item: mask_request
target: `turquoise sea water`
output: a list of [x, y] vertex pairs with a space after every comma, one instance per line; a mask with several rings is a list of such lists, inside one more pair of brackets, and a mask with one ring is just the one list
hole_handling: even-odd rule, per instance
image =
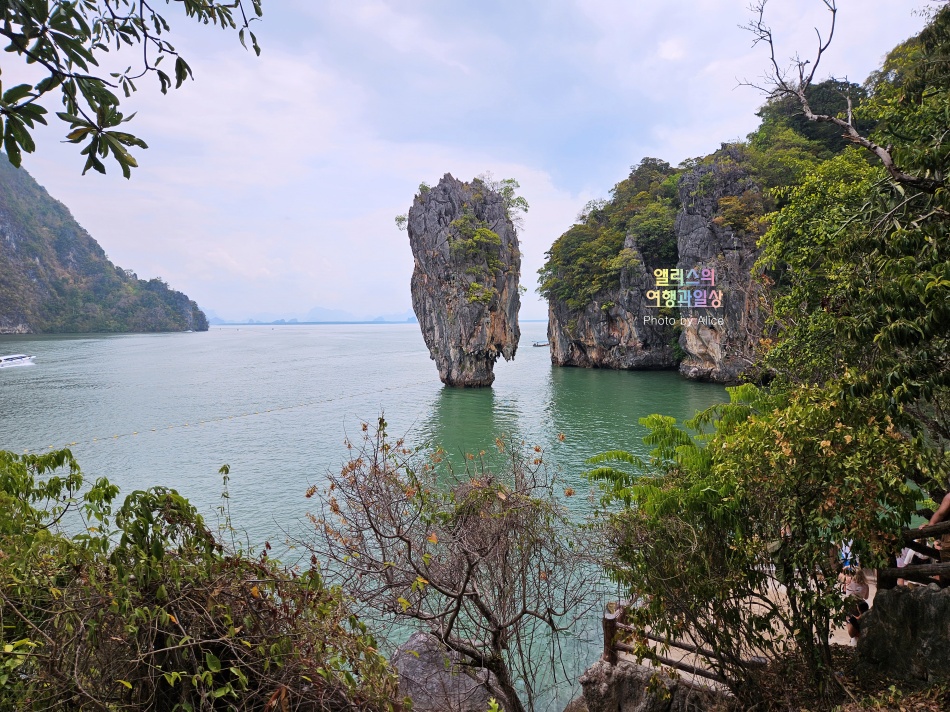
[[[221, 499], [220, 465], [230, 464], [231, 517], [254, 544], [304, 534], [309, 501], [303, 496], [307, 488], [341, 465], [347, 454], [343, 439], [360, 435], [360, 423], [385, 413], [391, 435], [405, 437], [409, 445], [440, 444], [455, 463], [463, 463], [465, 453], [491, 452], [496, 436], [543, 447], [547, 464], [558, 471], [563, 484], [583, 493], [590, 489], [581, 475], [586, 457], [616, 447], [647, 453], [638, 419], [656, 411], [683, 419], [726, 398], [723, 387], [690, 382], [668, 372], [624, 372], [551, 367], [548, 348], [533, 348], [532, 341], [545, 339], [544, 323], [525, 323], [516, 360], [496, 365], [496, 382], [491, 389], [446, 389], [440, 382], [417, 325], [330, 325], [213, 327], [208, 333], [106, 336], [0, 337], [0, 352], [35, 354], [36, 366], [0, 371], [0, 449], [38, 451], [69, 445], [89, 478], [107, 476], [126, 493], [158, 484], [178, 489], [211, 518]], [[569, 501], [580, 515], [589, 504], [587, 498], [578, 495]]]
[[208, 514], [220, 501], [222, 463], [231, 465], [232, 516], [258, 542], [292, 528], [307, 510], [304, 490], [345, 459], [344, 437], [358, 435], [361, 422], [385, 414], [391, 435], [404, 436], [410, 444], [439, 444], [459, 463], [464, 453], [491, 449], [497, 435], [542, 446], [568, 486], [587, 488], [581, 476], [587, 456], [617, 447], [646, 452], [638, 419], [656, 411], [682, 418], [725, 398], [722, 387], [690, 382], [668, 372], [624, 372], [551, 367], [548, 349], [531, 347], [532, 341], [544, 339], [544, 323], [526, 323], [516, 360], [497, 364], [495, 384], [491, 389], [451, 389], [442, 387], [416, 325], [217, 326], [206, 333], [108, 336], [0, 337], [0, 351], [36, 354], [36, 366], [0, 371], [0, 448], [23, 452], [70, 445], [88, 477], [108, 476], [126, 492], [158, 484], [177, 488]]

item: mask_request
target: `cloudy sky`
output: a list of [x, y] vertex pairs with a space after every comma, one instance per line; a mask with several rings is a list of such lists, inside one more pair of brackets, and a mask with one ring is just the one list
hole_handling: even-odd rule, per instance
[[[446, 171], [464, 180], [488, 171], [498, 178], [515, 177], [531, 206], [521, 235], [524, 256], [522, 282], [529, 287], [521, 318], [544, 319], [547, 310], [534, 291], [545, 251], [589, 199], [603, 197], [645, 155], [673, 162], [712, 152], [724, 141], [741, 138], [755, 127], [762, 96], [737, 81], [761, 76], [767, 57], [738, 26], [749, 20], [748, 0], [433, 0], [264, 0], [265, 18], [256, 28], [263, 50], [260, 58], [242, 49], [235, 36], [170, 15], [176, 45], [194, 68], [195, 81], [164, 97], [144, 79], [129, 107], [139, 112], [129, 129], [148, 142], [130, 182], [110, 165], [110, 176], [81, 175], [82, 161], [75, 146], [61, 144], [61, 126], [41, 132], [38, 151], [23, 164], [53, 196], [63, 201], [117, 264], [147, 278], [159, 275], [221, 317], [240, 320], [262, 312], [292, 318], [318, 306], [371, 315], [408, 311], [412, 261], [406, 234], [396, 229], [393, 217], [407, 210], [420, 182], [435, 183]], [[921, 29], [923, 0], [840, 0], [838, 32], [820, 73], [862, 81], [891, 47]], [[768, 18], [776, 31], [781, 56], [809, 52], [828, 17], [820, 0], [769, 0]], [[1, 60], [5, 84], [19, 71], [7, 54]]]

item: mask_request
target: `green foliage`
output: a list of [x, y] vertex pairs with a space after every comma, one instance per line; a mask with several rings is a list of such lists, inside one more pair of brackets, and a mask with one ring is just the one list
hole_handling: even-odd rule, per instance
[[497, 294], [497, 290], [492, 287], [483, 285], [477, 282], [473, 282], [468, 288], [467, 301], [470, 303], [490, 304]]
[[757, 233], [765, 214], [769, 212], [767, 200], [761, 191], [749, 189], [738, 196], [725, 196], [718, 201], [718, 214], [713, 220], [714, 224], [732, 229], [734, 231], [742, 233]]
[[648, 462], [624, 452], [610, 452], [591, 459], [590, 479], [602, 483], [604, 510], [612, 545], [605, 568], [612, 579], [625, 586], [637, 603], [629, 612], [635, 624], [661, 636], [690, 641], [721, 654], [710, 662], [740, 699], [750, 704], [759, 693], [757, 671], [742, 662], [756, 655], [775, 660], [791, 652], [804, 658], [816, 689], [828, 686], [832, 678], [828, 631], [846, 607], [837, 580], [836, 546], [853, 539], [866, 567], [885, 563], [917, 504], [920, 491], [908, 484], [909, 473], [932, 477], [936, 467], [919, 440], [904, 436], [881, 412], [881, 401], [832, 398], [837, 388], [801, 388], [786, 394], [774, 394], [749, 385], [730, 389], [731, 403], [708, 410], [681, 427], [671, 418], [655, 415], [640, 421], [651, 430], [645, 441], [654, 447]]
[[517, 194], [520, 184], [517, 180], [511, 178], [496, 180], [489, 171], [473, 179], [473, 183], [481, 183], [490, 191], [499, 194], [502, 198], [508, 218], [517, 227], [521, 227], [523, 214], [528, 213], [529, 205], [525, 198]]
[[[548, 252], [545, 266], [539, 271], [540, 293], [549, 299], [562, 302], [572, 311], [582, 310], [600, 295], [620, 287], [622, 274], [675, 266], [678, 262], [677, 239], [674, 227], [681, 201], [712, 200], [717, 207], [713, 223], [741, 234], [762, 235], [768, 226], [768, 216], [781, 204], [783, 191], [798, 182], [828, 151], [822, 144], [802, 136], [778, 118], [764, 122], [746, 143], [728, 143], [709, 156], [684, 163], [677, 171], [657, 159], [646, 159], [634, 168], [629, 178], [615, 186], [610, 201], [589, 201], [578, 217], [578, 223], [557, 239]], [[738, 195], [721, 195], [726, 184], [740, 186]], [[642, 258], [642, 264], [635, 249], [625, 246], [627, 237], [633, 238]], [[685, 189], [680, 179], [685, 175], [692, 179]]]
[[[607, 571], [639, 601], [631, 616], [656, 634], [690, 640], [723, 654], [712, 663], [740, 699], [752, 704], [761, 690], [755, 671], [741, 662], [753, 655], [798, 655], [807, 666], [813, 688], [827, 691], [833, 678], [827, 635], [845, 607], [836, 580], [835, 546], [852, 540], [864, 567], [882, 566], [901, 547], [900, 531], [930, 495], [944, 490], [948, 475], [945, 451], [950, 435], [950, 360], [950, 204], [945, 185], [950, 144], [946, 129], [950, 106], [950, 8], [944, 7], [920, 36], [893, 51], [856, 108], [860, 127], [873, 127], [872, 140], [888, 149], [901, 172], [933, 182], [896, 181], [863, 150], [846, 149], [796, 119], [791, 104], [769, 105], [745, 155], [764, 185], [781, 178], [794, 183], [772, 186], [778, 209], [770, 215], [759, 264], [774, 277], [773, 339], [764, 361], [775, 377], [767, 391], [748, 386], [731, 391], [732, 403], [701, 414], [684, 428], [660, 415], [645, 419], [655, 451], [646, 463], [626, 453], [608, 453], [593, 460], [592, 478], [601, 482], [613, 548]], [[717, 221], [734, 229], [751, 229], [763, 209], [749, 195], [720, 200]], [[831, 102], [840, 86], [815, 87], [814, 102]], [[782, 158], [774, 169], [764, 159], [772, 153]], [[835, 114], [842, 109], [829, 104], [816, 110]]]
[[[797, 97], [788, 96], [770, 101], [757, 112], [762, 119], [762, 126], [768, 131], [775, 126], [785, 126], [815, 145], [822, 147], [820, 158], [827, 159], [850, 145], [839, 126], [828, 123], [811, 122], [805, 117]], [[859, 109], [868, 97], [867, 90], [858, 84], [831, 79], [807, 88], [805, 94], [814, 113], [847, 119], [848, 101], [849, 96], [854, 109]], [[875, 121], [867, 118], [859, 118], [855, 123], [857, 129], [865, 135], [873, 129]]]
[[3, 215], [5, 228], [15, 238], [4, 242], [0, 250], [0, 312], [9, 322], [26, 324], [39, 332], [94, 332], [207, 330], [207, 320], [196, 304], [185, 295], [171, 289], [161, 279], [139, 280], [134, 273], [115, 267], [98, 244], [75, 221], [65, 206], [50, 197], [26, 172], [0, 159], [0, 211]]
[[866, 363], [867, 357], [853, 340], [846, 337], [840, 322], [861, 305], [854, 302], [852, 293], [856, 281], [875, 283], [878, 279], [865, 260], [855, 260], [854, 250], [865, 240], [866, 225], [853, 217], [862, 211], [884, 172], [872, 166], [858, 149], [850, 149], [809, 172], [800, 185], [789, 192], [786, 206], [774, 215], [771, 228], [762, 241], [760, 265], [770, 270], [777, 280], [773, 292], [773, 320], [781, 333], [777, 343], [765, 356], [765, 365], [774, 369], [782, 381], [820, 383], [841, 372], [847, 363]]
[[755, 172], [776, 198], [781, 198], [784, 189], [797, 184], [808, 170], [832, 155], [821, 143], [808, 139], [783, 122], [778, 121], [774, 122], [763, 121], [757, 130], [749, 135], [749, 144], [752, 149], [750, 156]]
[[248, 552], [228, 551], [208, 529], [192, 505], [173, 490], [158, 487], [130, 494], [116, 511], [112, 508], [119, 490], [103, 478], [88, 489], [69, 450], [23, 457], [0, 450], [0, 644], [0, 708], [23, 710], [111, 709], [200, 710], [300, 709], [311, 710], [392, 710], [397, 682], [364, 625], [350, 613], [337, 590], [325, 586], [315, 566], [299, 574], [268, 560], [266, 550], [256, 559]]
[[[43, 102], [58, 96], [64, 108], [56, 117], [68, 124], [67, 142], [84, 145], [81, 154], [87, 157], [83, 172], [93, 169], [105, 174], [103, 159], [113, 156], [127, 179], [138, 162], [127, 150], [132, 147], [148, 148], [140, 138], [119, 129], [133, 118], [120, 112], [120, 91], [127, 99], [136, 89], [136, 80], [153, 73], [163, 94], [172, 86], [172, 79], [160, 65], [166, 59], [174, 62], [174, 84], [177, 89], [192, 75], [191, 67], [166, 38], [171, 26], [149, 4], [125, 0], [54, 0], [50, 2], [0, 2], [0, 36], [9, 41], [4, 49], [41, 71], [42, 78], [34, 84], [22, 84], [6, 88], [0, 82], [0, 136], [9, 161], [19, 167], [22, 153], [36, 150], [31, 134], [38, 124], [46, 124], [47, 108]], [[237, 31], [243, 45], [247, 34], [256, 53], [261, 53], [249, 23], [262, 15], [261, 0], [249, 0], [253, 16], [248, 19], [243, 0], [180, 0], [187, 16], [205, 25], [210, 24]], [[111, 49], [118, 51], [124, 46], [141, 48], [142, 62], [106, 76], [99, 68], [99, 58]]]
[[487, 305], [498, 292], [494, 288], [481, 284], [493, 281], [495, 273], [503, 267], [498, 253], [501, 246], [501, 237], [487, 227], [487, 222], [476, 217], [471, 208], [466, 208], [462, 216], [450, 223], [449, 239], [450, 243], [450, 253], [457, 262], [469, 265], [465, 271], [476, 280], [467, 287], [467, 298], [470, 303], [479, 302]]
[[555, 241], [547, 255], [547, 261], [539, 273], [540, 293], [550, 300], [564, 301], [572, 310], [582, 309], [599, 294], [619, 286], [621, 272], [641, 266], [634, 250], [623, 247], [627, 235], [634, 237], [648, 268], [675, 265], [677, 257], [673, 226], [678, 203], [676, 196], [677, 172], [664, 162], [648, 158], [633, 168], [629, 177], [614, 187], [610, 202], [591, 201], [578, 217], [580, 221]]
[[[781, 332], [770, 362], [780, 378], [793, 382], [818, 382], [846, 370], [848, 391], [866, 396], [877, 393], [887, 395], [890, 415], [912, 430], [925, 432], [936, 444], [950, 441], [950, 421], [945, 417], [950, 379], [950, 201], [945, 186], [932, 191], [892, 182], [883, 169], [866, 164], [864, 155], [851, 150], [813, 170], [799, 188], [789, 194], [789, 204], [775, 217], [773, 230], [765, 237], [763, 259], [778, 277], [780, 290], [774, 313]], [[944, 59], [950, 51], [950, 8], [943, 8], [919, 37], [891, 52], [883, 70], [872, 78], [872, 94], [860, 110], [876, 122], [875, 142], [891, 146], [891, 153], [903, 171], [940, 182], [946, 180], [950, 150], [945, 121], [950, 109], [950, 69]]]

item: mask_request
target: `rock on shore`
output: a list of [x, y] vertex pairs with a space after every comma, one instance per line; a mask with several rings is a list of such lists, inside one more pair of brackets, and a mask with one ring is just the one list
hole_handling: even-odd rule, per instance
[[862, 676], [882, 675], [899, 680], [938, 682], [950, 680], [950, 589], [941, 589], [936, 583], [925, 586], [910, 588], [904, 586], [878, 591], [866, 620], [862, 619], [862, 634], [858, 640], [857, 652], [861, 665], [857, 668]]
[[434, 636], [420, 632], [412, 635], [409, 640], [398, 648], [391, 661], [399, 675], [399, 693], [412, 699], [415, 712], [486, 712], [491, 698], [487, 685], [487, 672], [468, 676], [458, 664], [457, 657], [446, 650]]
[[730, 710], [732, 706], [731, 699], [726, 693], [671, 678], [656, 669], [626, 661], [611, 665], [601, 660], [592, 665], [580, 678], [586, 707], [589, 712], [707, 712]]

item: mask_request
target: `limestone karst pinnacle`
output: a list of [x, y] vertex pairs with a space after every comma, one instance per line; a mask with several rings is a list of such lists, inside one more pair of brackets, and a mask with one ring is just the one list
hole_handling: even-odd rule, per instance
[[515, 357], [520, 335], [518, 323], [520, 266], [521, 260], [517, 236], [503, 197], [478, 178], [466, 183], [446, 174], [434, 188], [422, 186], [408, 214], [408, 233], [415, 264], [411, 282], [412, 304], [431, 357], [436, 362], [442, 383], [452, 386], [490, 386], [494, 380], [493, 367], [499, 356], [509, 360]]

